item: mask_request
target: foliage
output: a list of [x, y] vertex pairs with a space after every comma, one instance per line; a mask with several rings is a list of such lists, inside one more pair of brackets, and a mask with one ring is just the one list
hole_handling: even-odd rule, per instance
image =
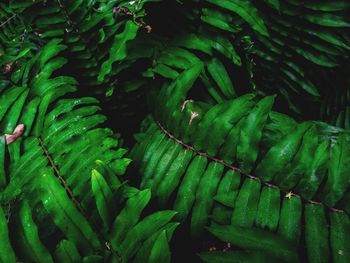
[[[350, 78], [346, 75], [349, 70], [350, 40], [349, 2], [344, 0], [315, 1], [195, 0], [188, 1], [158, 0], [117, 1], [111, 0], [73, 1], [69, 0], [7, 0], [0, 3], [0, 66], [2, 70], [0, 83], [0, 262], [274, 262], [346, 262], [350, 257], [349, 242], [350, 184]], [[188, 244], [195, 258], [182, 255], [177, 246]], [[215, 253], [206, 243], [214, 244]], [[132, 134], [140, 126], [141, 132]]]
[[25, 132], [11, 144], [6, 146], [5, 134], [1, 136], [1, 203], [1, 225], [3, 230], [2, 243], [0, 256], [1, 262], [16, 262], [15, 254], [18, 260], [40, 262], [106, 262], [127, 262], [134, 257], [137, 262], [153, 262], [161, 257], [166, 260], [170, 257], [168, 242], [177, 224], [169, 222], [176, 212], [171, 211], [162, 211], [150, 214], [145, 217], [140, 215], [149, 202], [151, 194], [149, 190], [141, 191], [122, 182], [117, 176], [124, 173], [131, 159], [123, 157], [127, 150], [120, 148], [121, 142], [110, 129], [102, 127], [106, 117], [99, 113], [98, 101], [92, 97], [72, 98], [63, 98], [66, 94], [76, 91], [76, 81], [71, 77], [57, 75], [57, 71], [68, 61], [57, 55], [66, 48], [60, 40], [52, 39], [34, 57], [24, 62], [14, 74], [21, 75], [15, 80], [8, 81], [2, 88], [1, 126], [4, 133], [12, 133], [18, 122], [25, 125]]
[[[311, 262], [315, 262], [323, 258], [338, 257], [338, 250], [347, 255], [347, 239], [340, 236], [339, 227], [345, 230], [349, 227], [348, 187], [350, 155], [350, 135], [348, 131], [340, 131], [336, 134], [330, 133], [319, 122], [304, 122], [300, 123], [271, 111], [274, 98], [272, 96], [257, 100], [251, 93], [211, 107], [202, 102], [192, 100], [181, 106], [186, 94], [198, 75], [199, 69], [194, 68], [181, 74], [173, 85], [161, 90], [160, 99], [166, 98], [167, 103], [155, 112], [156, 123], [153, 118], [146, 120], [144, 133], [139, 136], [139, 143], [133, 148], [132, 157], [138, 164], [142, 173], [141, 188], [150, 188], [161, 207], [171, 207], [178, 212], [177, 219], [181, 222], [191, 215], [190, 222], [191, 235], [195, 237], [201, 236], [206, 225], [212, 225], [210, 231], [224, 241], [254, 252], [248, 258], [258, 253], [256, 258], [264, 257], [277, 262], [293, 262], [298, 261], [297, 247], [302, 255], [304, 249], [300, 244], [306, 244], [306, 251]], [[223, 251], [223, 255], [203, 254], [202, 258], [209, 262], [221, 262], [225, 260], [237, 258], [237, 263], [243, 254], [227, 254]], [[326, 218], [330, 218], [331, 222], [329, 227]], [[306, 222], [304, 231], [302, 222]]]

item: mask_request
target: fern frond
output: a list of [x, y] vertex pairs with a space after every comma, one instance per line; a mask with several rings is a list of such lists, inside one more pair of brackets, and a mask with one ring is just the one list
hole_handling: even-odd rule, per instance
[[[109, 79], [114, 76], [111, 72], [113, 68], [112, 65], [126, 57], [126, 42], [135, 38], [138, 28], [144, 25], [138, 20], [142, 19], [142, 8], [143, 4], [137, 7], [123, 4], [117, 4], [113, 1], [102, 2], [98, 3], [90, 2], [57, 0], [59, 1], [10, 1], [9, 6], [13, 13], [21, 17], [26, 25], [30, 25], [29, 32], [37, 35], [45, 43], [54, 38], [58, 38], [62, 40], [64, 44], [68, 46], [68, 51], [70, 58], [69, 64], [74, 70], [69, 74], [79, 79], [80, 84], [91, 85], [97, 85], [103, 83], [107, 83], [111, 84], [114, 80]], [[116, 8], [125, 8], [130, 13], [126, 14], [115, 12]], [[39, 12], [34, 12], [34, 10], [42, 10]]]
[[[349, 161], [349, 134], [344, 131], [335, 136], [323, 129], [320, 123], [314, 122], [297, 123], [271, 111], [274, 97], [267, 97], [260, 100], [249, 94], [211, 107], [205, 106], [201, 103], [187, 98], [187, 94], [202, 69], [194, 67], [180, 75], [172, 85], [162, 89], [159, 99], [168, 101], [155, 114], [157, 121], [147, 120], [148, 126], [139, 142], [132, 151], [132, 155], [142, 174], [141, 188], [150, 188], [162, 206], [166, 205], [173, 193], [176, 197], [175, 203], [170, 204], [179, 214], [180, 219], [184, 220], [192, 209], [191, 227], [196, 236], [209, 221], [211, 211], [218, 222], [229, 222], [227, 208], [235, 202], [234, 208], [238, 209], [236, 200], [242, 197], [241, 212], [234, 213], [249, 226], [253, 224], [256, 212], [248, 216], [249, 202], [257, 208], [260, 189], [264, 186], [268, 189], [272, 187], [277, 188], [277, 197], [291, 193], [299, 195], [306, 202], [316, 202], [332, 208], [343, 209], [348, 212], [348, 208], [343, 201], [347, 196], [346, 191], [348, 184], [342, 181], [349, 177], [349, 173], [345, 172], [335, 175], [332, 171], [334, 163], [347, 168]], [[288, 125], [275, 125], [276, 119]], [[343, 169], [338, 166], [335, 170], [340, 173]], [[276, 228], [278, 221], [275, 217], [274, 222]], [[215, 201], [220, 203], [216, 208]], [[271, 194], [266, 194], [268, 199]]]
[[[76, 81], [71, 77], [57, 76], [57, 71], [67, 61], [56, 56], [66, 48], [59, 40], [53, 39], [32, 58], [22, 65], [26, 72], [17, 80], [23, 87], [11, 86], [9, 82], [3, 91], [6, 96], [1, 108], [1, 129], [6, 135], [1, 137], [1, 181], [2, 185], [1, 200], [2, 207], [8, 206], [7, 218], [1, 213], [1, 224], [4, 235], [1, 248], [11, 250], [0, 259], [5, 262], [15, 262], [16, 258], [24, 261], [47, 262], [66, 262], [67, 258], [73, 262], [89, 261], [128, 262], [134, 258], [144, 242], [152, 249], [138, 256], [145, 262], [151, 262], [155, 260], [170, 261], [169, 257], [158, 258], [163, 255], [170, 255], [168, 243], [177, 224], [170, 222], [177, 212], [171, 211], [161, 211], [144, 216], [140, 216], [150, 199], [150, 191], [140, 191], [121, 182], [117, 175], [123, 173], [131, 160], [124, 157], [126, 150], [122, 148], [117, 136], [110, 129], [102, 127], [106, 117], [102, 115], [96, 98], [72, 98], [62, 99], [61, 97], [76, 90]], [[27, 129], [12, 142], [6, 139], [19, 123]], [[8, 228], [15, 228], [19, 231], [8, 232]], [[135, 217], [132, 221], [128, 217]], [[151, 253], [154, 248], [157, 252]]]
[[[176, 239], [191, 236], [196, 252], [202, 250], [209, 238], [224, 251], [199, 253], [199, 257], [205, 262], [346, 262], [349, 257], [350, 172], [350, 120], [348, 66], [350, 50], [348, 13], [350, 6], [346, 1], [211, 0], [175, 1], [145, 0], [131, 1], [11, 0], [0, 4], [0, 189], [0, 262], [171, 262], [170, 244], [172, 237], [181, 222], [184, 230]], [[102, 112], [112, 115], [118, 130], [131, 137], [134, 124], [143, 119], [140, 133], [135, 136], [137, 142], [128, 156], [120, 135], [107, 126], [112, 124]], [[141, 190], [129, 185], [122, 177], [131, 161], [138, 172]], [[154, 211], [157, 206], [169, 210]], [[199, 237], [207, 240], [198, 244]], [[205, 235], [206, 228], [212, 236]]]

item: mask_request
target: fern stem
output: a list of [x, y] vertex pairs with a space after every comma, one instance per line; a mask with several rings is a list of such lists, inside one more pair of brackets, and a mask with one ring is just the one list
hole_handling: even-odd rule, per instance
[[[266, 186], [275, 188], [279, 190], [280, 192], [284, 193], [284, 196], [287, 197], [295, 196], [300, 198], [304, 201], [311, 204], [318, 205], [323, 205], [321, 202], [309, 199], [307, 199], [300, 195], [291, 191], [287, 191], [282, 189], [278, 186], [265, 181], [260, 178], [244, 172], [239, 168], [234, 166], [227, 163], [223, 160], [209, 155], [205, 152], [196, 150], [194, 147], [183, 142], [181, 139], [177, 138], [163, 127], [159, 121], [157, 121], [157, 123], [161, 131], [163, 131], [169, 138], [182, 145], [183, 147], [188, 149], [194, 152], [199, 155], [203, 156], [212, 161], [220, 163], [225, 166], [225, 167], [238, 173], [244, 176], [257, 181]], [[333, 207], [326, 207], [331, 211], [340, 213], [344, 213], [344, 210]]]
[[1, 22], [0, 28], [4, 26], [17, 16], [17, 14], [13, 14], [12, 16], [7, 19], [7, 20], [2, 23]]
[[50, 165], [54, 171], [55, 174], [60, 181], [63, 186], [71, 199], [79, 210], [87, 220], [88, 218], [87, 214], [85, 211], [82, 206], [79, 202], [74, 196], [73, 192], [72, 191], [67, 184], [62, 176], [61, 176], [59, 171], [56, 165], [50, 155], [43, 142], [41, 138], [38, 138], [40, 145], [46, 156], [49, 161]]
[[[84, 209], [77, 199], [75, 197], [72, 190], [70, 189], [68, 185], [64, 179], [60, 174], [59, 170], [53, 160], [45, 146], [42, 139], [40, 137], [38, 138], [40, 145], [40, 146], [44, 152], [46, 157], [48, 160], [56, 176], [60, 181], [63, 187], [64, 187], [70, 198], [85, 218], [90, 222], [89, 217]], [[105, 241], [104, 243], [106, 247], [113, 255], [113, 256], [117, 258], [118, 262], [122, 262], [121, 257], [117, 252], [112, 246], [112, 245], [109, 241]], [[101, 231], [96, 231], [99, 228], [92, 222], [91, 222], [93, 227], [95, 231], [101, 240], [108, 240], [99, 232]]]

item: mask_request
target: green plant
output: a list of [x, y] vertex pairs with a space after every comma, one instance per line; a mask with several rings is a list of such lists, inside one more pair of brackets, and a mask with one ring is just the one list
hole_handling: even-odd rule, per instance
[[[96, 99], [90, 97], [76, 98], [61, 98], [69, 92], [74, 92], [76, 81], [70, 77], [56, 75], [56, 71], [62, 67], [66, 60], [56, 55], [67, 47], [58, 43], [62, 41], [54, 39], [44, 46], [34, 57], [23, 63], [18, 71], [26, 71], [17, 82], [23, 85], [20, 87], [9, 82], [2, 89], [1, 126], [4, 133], [11, 133], [18, 122], [25, 126], [25, 131], [17, 136], [11, 144], [8, 135], [1, 135], [1, 201], [4, 206], [1, 211], [2, 238], [0, 258], [2, 262], [16, 262], [15, 254], [19, 260], [41, 262], [94, 262], [105, 260], [112, 262], [129, 261], [142, 248], [147, 250], [137, 255], [138, 261], [154, 262], [157, 258], [170, 256], [167, 243], [178, 223], [168, 223], [174, 215], [174, 211], [162, 211], [141, 217], [141, 213], [148, 203], [151, 195], [150, 190], [140, 191], [123, 183], [118, 177], [124, 173], [131, 159], [123, 157], [127, 151], [120, 147], [120, 140], [111, 130], [102, 126], [106, 118], [99, 113], [100, 108]], [[10, 247], [9, 230], [14, 250]]]
[[[190, 227], [192, 236], [199, 238], [207, 224], [213, 225], [209, 230], [223, 240], [242, 248], [251, 250], [251, 259], [264, 257], [270, 260], [293, 262], [298, 261], [298, 251], [302, 255], [304, 249], [301, 244], [305, 244], [308, 257], [311, 262], [316, 262], [321, 259], [330, 259], [330, 253], [336, 261], [347, 253], [347, 238], [340, 233], [349, 228], [348, 186], [350, 155], [350, 135], [348, 131], [329, 132], [321, 122], [308, 122], [298, 123], [288, 117], [272, 112], [273, 96], [263, 98], [258, 102], [252, 93], [210, 107], [201, 101], [185, 101], [187, 93], [200, 72], [200, 65], [181, 74], [174, 84], [162, 90], [159, 99], [168, 101], [155, 114], [156, 122], [152, 119], [148, 119], [143, 133], [133, 151], [131, 156], [137, 162], [143, 175], [141, 183], [141, 188], [150, 188], [162, 207], [171, 207], [178, 212], [176, 219], [183, 221], [191, 214]], [[224, 252], [220, 254], [202, 254], [203, 259], [209, 262], [233, 262], [237, 256], [237, 263], [242, 254]], [[174, 191], [175, 201], [170, 198]], [[329, 227], [326, 218], [331, 218]]]
[[[349, 3], [344, 0], [315, 1], [195, 0], [188, 1], [154, 0], [121, 1], [111, 0], [73, 1], [69, 0], [8, 0], [0, 4], [0, 65], [2, 69], [0, 80], [0, 262], [176, 262], [180, 261], [229, 262], [347, 262], [350, 257], [349, 242], [350, 115], [349, 62], [350, 38]], [[192, 256], [179, 255], [184, 241], [192, 251]], [[140, 125], [142, 131], [133, 133]]]

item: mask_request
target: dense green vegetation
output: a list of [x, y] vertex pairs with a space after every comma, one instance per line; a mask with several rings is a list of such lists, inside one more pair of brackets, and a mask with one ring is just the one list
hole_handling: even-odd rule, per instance
[[150, 262], [350, 262], [350, 82], [350, 3], [346, 0], [285, 0], [139, 0], [131, 1], [109, 0], [8, 0], [0, 2], [0, 262]]

